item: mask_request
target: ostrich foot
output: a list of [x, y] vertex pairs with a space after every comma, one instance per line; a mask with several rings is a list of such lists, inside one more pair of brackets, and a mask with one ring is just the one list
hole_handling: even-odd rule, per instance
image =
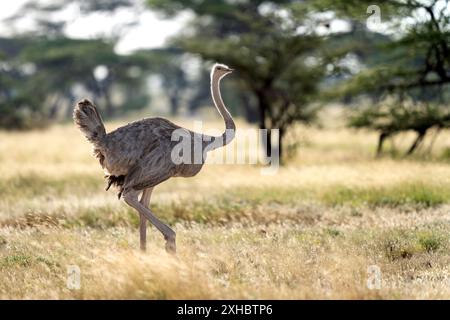
[[165, 246], [166, 252], [171, 253], [169, 254], [175, 255], [176, 253], [176, 240], [175, 236], [171, 237], [167, 237], [165, 238], [166, 242]]

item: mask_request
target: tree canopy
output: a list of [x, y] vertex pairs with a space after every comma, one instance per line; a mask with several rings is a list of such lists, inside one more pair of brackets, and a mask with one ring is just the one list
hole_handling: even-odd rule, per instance
[[[450, 38], [448, 1], [440, 0], [386, 0], [377, 2], [381, 20], [370, 31], [386, 36], [378, 40], [370, 56], [359, 55], [360, 60], [364, 67], [348, 76], [348, 81], [341, 82], [334, 94], [353, 97], [363, 94], [372, 98], [372, 107], [368, 108], [357, 108], [350, 120], [350, 126], [373, 128], [380, 132], [379, 144], [377, 154], [381, 153], [383, 142], [386, 138], [396, 133], [409, 130], [415, 131], [418, 136], [406, 153], [411, 154], [423, 140], [428, 130], [432, 128], [444, 128], [448, 126], [448, 112], [445, 104], [450, 100], [446, 92], [450, 84]], [[337, 16], [350, 22], [361, 21], [361, 15], [372, 3], [368, 1], [336, 1], [323, 0], [315, 2], [319, 10], [332, 10]], [[348, 52], [358, 52], [360, 44], [356, 44], [353, 48], [349, 45]], [[385, 100], [396, 101], [387, 106]]]
[[[149, 7], [162, 12], [169, 16], [188, 9], [195, 13], [195, 19], [189, 24], [189, 32], [181, 35], [174, 41], [175, 45], [208, 61], [217, 61], [227, 64], [236, 69], [242, 90], [252, 95], [256, 103], [259, 120], [259, 128], [264, 129], [279, 129], [282, 138], [294, 121], [310, 121], [314, 116], [314, 110], [310, 104], [317, 93], [319, 84], [325, 73], [326, 57], [320, 49], [322, 41], [311, 26], [314, 18], [308, 15], [306, 4], [295, 1], [256, 1], [252, 0], [235, 2], [225, 1], [168, 1], [148, 0]], [[269, 142], [266, 152], [270, 156], [271, 146]], [[281, 139], [279, 147], [282, 151]]]

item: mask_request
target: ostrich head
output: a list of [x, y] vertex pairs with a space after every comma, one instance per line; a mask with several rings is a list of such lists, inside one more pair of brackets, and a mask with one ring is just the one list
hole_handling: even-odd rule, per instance
[[234, 70], [223, 64], [220, 64], [216, 63], [213, 67], [211, 71], [211, 77], [215, 77], [214, 76], [221, 78], [226, 75], [232, 72]]

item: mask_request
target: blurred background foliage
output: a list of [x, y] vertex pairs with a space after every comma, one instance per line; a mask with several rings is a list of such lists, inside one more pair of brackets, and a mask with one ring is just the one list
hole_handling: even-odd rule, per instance
[[[378, 155], [382, 152], [384, 140], [400, 132], [413, 130], [418, 136], [407, 152], [412, 154], [431, 128], [446, 129], [450, 123], [449, 101], [450, 63], [450, 9], [446, 0], [379, 0], [374, 10], [370, 0], [313, 0], [309, 1], [223, 0], [100, 0], [94, 1], [77, 0], [29, 1], [15, 14], [7, 18], [7, 22], [13, 24], [26, 16], [33, 17], [35, 26], [32, 31], [18, 31], [0, 38], [0, 127], [7, 129], [31, 129], [70, 119], [73, 103], [85, 95], [97, 102], [105, 118], [121, 117], [131, 112], [164, 113], [174, 116], [194, 116], [205, 107], [211, 107], [209, 88], [209, 68], [213, 62], [222, 62], [236, 69], [236, 74], [225, 82], [223, 93], [233, 115], [241, 117], [263, 129], [279, 128], [282, 139], [280, 143], [281, 152], [285, 135], [296, 122], [315, 123], [318, 109], [330, 103], [339, 103], [349, 110], [348, 126], [379, 131]], [[125, 32], [137, 22], [130, 21], [116, 26], [109, 32], [94, 39], [77, 39], [67, 36], [65, 27], [69, 22], [61, 13], [69, 3], [78, 5], [82, 15], [109, 14], [125, 8], [136, 15], [149, 9], [168, 20], [188, 11], [190, 18], [177, 35], [169, 39], [163, 48], [139, 49], [127, 54], [120, 54], [116, 47]], [[160, 30], [148, 30], [149, 36]], [[163, 96], [164, 108], [159, 108]], [[380, 18], [375, 14], [379, 8]]]

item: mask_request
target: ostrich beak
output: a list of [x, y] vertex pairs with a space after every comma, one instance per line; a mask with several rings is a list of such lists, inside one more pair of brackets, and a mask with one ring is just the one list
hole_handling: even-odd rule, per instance
[[235, 70], [231, 68], [228, 68], [227, 71], [229, 73], [233, 72]]

